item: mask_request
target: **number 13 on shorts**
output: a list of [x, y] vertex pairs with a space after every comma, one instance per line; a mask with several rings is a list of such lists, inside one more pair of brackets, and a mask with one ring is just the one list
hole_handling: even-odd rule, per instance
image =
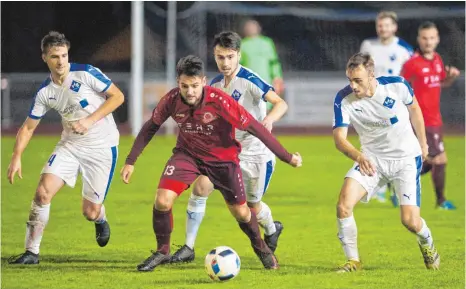
[[164, 170], [164, 175], [173, 175], [173, 174], [175, 170], [175, 166], [169, 165], [167, 165], [165, 171]]

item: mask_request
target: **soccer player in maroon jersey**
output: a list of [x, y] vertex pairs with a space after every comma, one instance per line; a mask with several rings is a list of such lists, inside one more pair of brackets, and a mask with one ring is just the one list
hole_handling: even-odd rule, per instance
[[439, 43], [439, 34], [436, 25], [431, 22], [426, 22], [421, 24], [418, 30], [418, 42], [420, 51], [416, 52], [414, 56], [404, 64], [401, 75], [411, 83], [422, 111], [425, 123], [430, 160], [424, 162], [421, 175], [431, 171], [437, 199], [437, 207], [448, 210], [456, 209], [452, 202], [446, 200], [444, 191], [445, 183], [445, 168], [447, 161], [447, 157], [444, 149], [442, 127], [443, 124], [440, 109], [440, 103], [441, 87], [450, 87], [460, 74], [459, 70], [452, 66], [444, 66], [441, 56], [436, 52], [436, 48]]
[[135, 141], [121, 173], [124, 182], [128, 183], [133, 172], [135, 161], [163, 123], [171, 116], [177, 123], [179, 128], [177, 143], [160, 179], [153, 211], [153, 228], [157, 242], [157, 250], [136, 268], [140, 271], [151, 271], [158, 265], [169, 262], [170, 256], [170, 237], [173, 226], [172, 205], [180, 194], [190, 186], [199, 175], [207, 176], [214, 185], [222, 194], [230, 211], [238, 222], [241, 229], [249, 238], [254, 251], [266, 269], [278, 269], [279, 265], [273, 253], [261, 237], [256, 216], [247, 206], [238, 156], [241, 147], [234, 137], [235, 128], [247, 131], [261, 140], [278, 158], [294, 167], [300, 167], [303, 162], [299, 153], [291, 154], [275, 139], [272, 134], [229, 95], [218, 89], [206, 85], [203, 63], [199, 57], [189, 55], [179, 60], [177, 67], [177, 75], [178, 87], [173, 89], [164, 96], [154, 110], [151, 119], [144, 124]]

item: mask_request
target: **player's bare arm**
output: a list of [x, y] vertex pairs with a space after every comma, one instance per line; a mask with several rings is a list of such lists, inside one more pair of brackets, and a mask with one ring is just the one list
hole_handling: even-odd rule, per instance
[[358, 150], [347, 140], [347, 136], [348, 128], [346, 127], [338, 127], [333, 130], [333, 134], [335, 145], [338, 150], [344, 154], [349, 158], [356, 162], [360, 164], [360, 171], [362, 175], [373, 176], [376, 171], [375, 166]]
[[130, 152], [127, 157], [125, 163], [124, 167], [121, 169], [120, 174], [122, 179], [124, 183], [128, 184], [132, 175], [134, 171], [134, 165], [137, 159], [147, 145], [151, 140], [160, 127], [160, 126], [154, 123], [152, 119], [149, 119], [143, 126], [137, 136], [134, 142]]
[[446, 76], [446, 77], [441, 84], [442, 87], [450, 87], [460, 75], [460, 72], [456, 67], [452, 66], [445, 66]]
[[279, 120], [285, 114], [288, 109], [288, 105], [287, 104], [277, 93], [272, 90], [270, 90], [266, 93], [265, 98], [265, 100], [271, 103], [273, 106], [272, 110], [269, 113], [264, 119], [261, 123], [270, 131], [271, 131], [273, 127], [273, 123]]
[[14, 184], [14, 178], [16, 173], [18, 173], [19, 178], [22, 179], [21, 160], [22, 153], [23, 153], [33, 135], [34, 131], [40, 122], [40, 119], [34, 119], [27, 117], [21, 128], [19, 130], [16, 137], [16, 141], [14, 147], [12, 158], [8, 168], [8, 172], [7, 174], [10, 184]]
[[413, 103], [410, 105], [408, 105], [408, 109], [410, 116], [410, 120], [414, 129], [422, 150], [422, 155], [423, 159], [429, 161], [428, 156], [428, 148], [426, 136], [425, 129], [424, 121], [421, 109], [415, 97], [413, 97]]
[[82, 134], [86, 133], [89, 128], [94, 124], [99, 121], [106, 116], [111, 113], [121, 105], [123, 104], [124, 100], [124, 95], [118, 87], [112, 83], [108, 89], [105, 93], [107, 100], [93, 113], [87, 117], [83, 119], [71, 123], [71, 126], [74, 132], [78, 134]]

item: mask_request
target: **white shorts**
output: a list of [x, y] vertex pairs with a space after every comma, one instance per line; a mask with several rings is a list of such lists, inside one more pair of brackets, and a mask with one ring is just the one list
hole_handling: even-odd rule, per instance
[[376, 173], [373, 177], [367, 176], [362, 176], [360, 172], [358, 163], [355, 163], [345, 176], [351, 178], [352, 178], [362, 185], [367, 192], [366, 196], [360, 201], [367, 202], [372, 198], [372, 195], [389, 182], [393, 185], [395, 193], [400, 201], [400, 205], [415, 205], [420, 207], [421, 197], [421, 188], [420, 175], [422, 167], [422, 160], [421, 156], [399, 160], [388, 160], [378, 159], [373, 156], [367, 156], [376, 167]]
[[267, 189], [274, 171], [276, 161], [274, 157], [273, 159], [267, 162], [261, 163], [257, 163], [242, 161], [240, 161], [240, 165], [242, 172], [243, 177], [243, 181], [246, 191], [247, 202], [255, 203], [260, 202]]
[[58, 144], [43, 168], [41, 174], [48, 173], [53, 174], [61, 178], [69, 186], [74, 188], [77, 178], [79, 172], [81, 172], [83, 182], [82, 197], [94, 203], [99, 204], [103, 203], [107, 195], [114, 172], [116, 163], [118, 156], [118, 147], [89, 149], [90, 148], [77, 148], [67, 145]]

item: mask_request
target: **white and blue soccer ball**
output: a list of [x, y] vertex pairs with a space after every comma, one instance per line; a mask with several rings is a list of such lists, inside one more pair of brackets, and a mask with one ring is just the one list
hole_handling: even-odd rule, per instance
[[205, 259], [205, 265], [206, 271], [208, 275], [212, 280], [219, 281], [224, 281], [231, 280], [239, 274], [241, 264], [240, 259], [238, 255], [232, 248], [225, 246], [219, 246], [210, 251], [207, 255]]

